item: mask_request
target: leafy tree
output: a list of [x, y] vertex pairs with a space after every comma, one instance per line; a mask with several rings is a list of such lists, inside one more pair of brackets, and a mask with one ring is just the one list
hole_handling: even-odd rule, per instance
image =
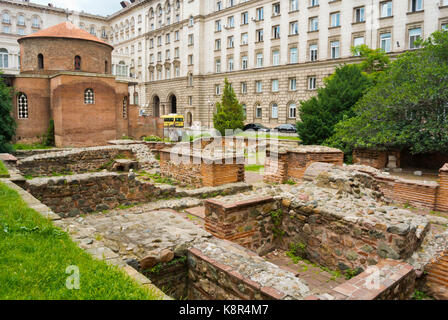
[[350, 117], [354, 115], [352, 108], [371, 85], [371, 81], [361, 70], [358, 65], [345, 65], [337, 68], [334, 74], [328, 78], [324, 80], [325, 86], [318, 89], [318, 95], [306, 101], [302, 101], [299, 114], [301, 121], [297, 122], [297, 127], [298, 133], [303, 143], [307, 145], [315, 144], [319, 145], [334, 134], [334, 126], [345, 117]]
[[359, 45], [351, 49], [353, 55], [358, 55], [364, 59], [359, 65], [362, 71], [375, 83], [377, 82], [379, 77], [381, 73], [389, 68], [391, 62], [389, 57], [387, 55], [383, 50], [379, 48], [374, 50], [370, 48], [366, 45]]
[[380, 149], [397, 148], [401, 149], [408, 148], [412, 154], [439, 152], [448, 152], [448, 32], [436, 31], [427, 41], [421, 41], [422, 49], [407, 52], [401, 55], [394, 61], [389, 69], [379, 77], [378, 84], [369, 91], [358, 103], [354, 109], [356, 116], [351, 118], [347, 117], [336, 126], [334, 135], [328, 142], [333, 146], [348, 145], [352, 148], [371, 148]]
[[[2, 78], [0, 78], [0, 153], [7, 153], [12, 151], [12, 147], [11, 142], [15, 134], [16, 124], [15, 119], [11, 116], [12, 108], [12, 98], [13, 90], [7, 86]], [[1, 76], [1, 70], [0, 73]]]
[[230, 129], [234, 130], [239, 129], [243, 129], [244, 125], [244, 112], [242, 106], [237, 99], [234, 91], [226, 77], [225, 81], [225, 85], [222, 97], [222, 102], [217, 104], [217, 111], [213, 118], [214, 126], [216, 130], [218, 130], [224, 137], [226, 129]]

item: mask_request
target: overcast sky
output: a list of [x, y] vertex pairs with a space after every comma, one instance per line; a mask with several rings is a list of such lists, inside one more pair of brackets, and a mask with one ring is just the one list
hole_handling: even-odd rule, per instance
[[97, 14], [105, 16], [109, 15], [121, 9], [120, 0], [32, 0], [29, 2], [45, 5], [52, 3], [56, 7], [63, 8], [67, 8], [71, 10], [84, 11], [93, 14]]

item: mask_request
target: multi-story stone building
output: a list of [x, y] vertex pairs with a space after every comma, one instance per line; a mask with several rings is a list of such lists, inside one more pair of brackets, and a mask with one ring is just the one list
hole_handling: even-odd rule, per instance
[[211, 126], [216, 103], [220, 97], [227, 76], [247, 113], [247, 122], [260, 122], [272, 127], [284, 123], [295, 123], [298, 113], [299, 102], [312, 96], [323, 81], [340, 64], [359, 61], [351, 52], [351, 46], [365, 44], [372, 48], [382, 48], [393, 56], [403, 51], [416, 48], [415, 40], [448, 27], [448, 0], [194, 0], [147, 0], [122, 2], [123, 9], [107, 17], [103, 17], [32, 4], [26, 1], [0, 0], [0, 12], [2, 16], [2, 32], [0, 36], [0, 68], [9, 73], [17, 72], [19, 62], [17, 38], [24, 34], [68, 20], [113, 45], [112, 72], [120, 79], [130, 81], [131, 102], [139, 105], [147, 114], [156, 116], [173, 112], [185, 114], [188, 126], [197, 121], [204, 126]]

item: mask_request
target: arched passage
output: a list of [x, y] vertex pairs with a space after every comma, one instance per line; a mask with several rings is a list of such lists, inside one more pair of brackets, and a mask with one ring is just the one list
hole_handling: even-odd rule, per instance
[[175, 114], [177, 113], [177, 99], [175, 95], [173, 93], [169, 98], [170, 109], [170, 113]]
[[153, 113], [154, 117], [160, 117], [160, 99], [157, 95], [153, 97]]

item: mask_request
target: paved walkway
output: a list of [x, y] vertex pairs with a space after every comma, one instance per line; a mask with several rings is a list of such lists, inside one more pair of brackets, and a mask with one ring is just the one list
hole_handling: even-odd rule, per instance
[[254, 184], [263, 182], [263, 175], [260, 174], [255, 172], [250, 171], [246, 171], [245, 174], [245, 182], [249, 184]]
[[287, 271], [292, 272], [297, 277], [307, 284], [313, 296], [316, 295], [324, 294], [328, 292], [346, 281], [344, 276], [337, 277], [317, 267], [299, 260], [298, 264], [294, 264], [291, 259], [287, 256], [285, 251], [280, 250], [276, 250], [263, 257], [268, 261]]

